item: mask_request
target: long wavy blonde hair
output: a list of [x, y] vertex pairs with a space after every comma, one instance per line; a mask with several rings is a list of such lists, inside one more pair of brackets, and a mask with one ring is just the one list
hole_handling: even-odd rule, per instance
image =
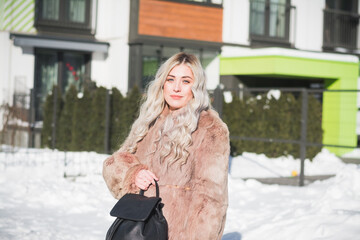
[[[206, 76], [199, 59], [194, 55], [181, 52], [174, 55], [161, 65], [157, 72], [154, 80], [148, 85], [147, 94], [143, 97], [142, 104], [140, 108], [139, 116], [133, 124], [129, 136], [120, 149], [131, 153], [135, 153], [137, 149], [137, 143], [141, 141], [147, 134], [149, 130], [163, 111], [166, 106], [166, 102], [164, 98], [163, 87], [170, 71], [177, 65], [185, 64], [191, 69], [194, 76], [194, 83], [192, 87], [193, 99], [189, 101], [187, 105], [176, 112], [176, 114], [169, 114], [166, 118], [164, 123], [158, 133], [156, 142], [154, 144], [160, 144], [160, 161], [166, 160], [168, 166], [179, 161], [181, 165], [185, 164], [189, 155], [188, 150], [192, 143], [192, 139], [191, 135], [197, 128], [199, 117], [201, 112], [210, 108], [211, 106], [208, 94], [206, 88]], [[166, 135], [166, 141], [163, 140]]]

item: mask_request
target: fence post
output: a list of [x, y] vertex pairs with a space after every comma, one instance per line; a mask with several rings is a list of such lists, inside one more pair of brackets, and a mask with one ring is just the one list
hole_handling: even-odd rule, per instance
[[213, 106], [219, 114], [220, 118], [222, 117], [223, 101], [223, 93], [222, 88], [219, 84], [214, 91], [214, 99]]
[[300, 171], [299, 186], [304, 186], [304, 163], [306, 156], [306, 152], [307, 124], [308, 104], [308, 93], [307, 89], [303, 88], [301, 92], [302, 96], [301, 115], [301, 130], [300, 149], [300, 158], [301, 162]]
[[110, 98], [111, 90], [107, 90], [106, 93], [106, 105], [105, 110], [106, 108], [105, 117], [105, 128], [104, 145], [104, 151], [107, 155], [109, 152], [109, 138], [110, 120]]
[[57, 118], [56, 114], [57, 110], [57, 87], [54, 87], [53, 102], [53, 113], [52, 130], [52, 149], [55, 149], [56, 139], [56, 134]]
[[28, 120], [29, 118], [29, 133], [28, 146], [29, 148], [33, 148], [35, 144], [34, 143], [34, 137], [35, 119], [35, 94], [34, 89], [30, 89], [30, 102], [29, 115]]

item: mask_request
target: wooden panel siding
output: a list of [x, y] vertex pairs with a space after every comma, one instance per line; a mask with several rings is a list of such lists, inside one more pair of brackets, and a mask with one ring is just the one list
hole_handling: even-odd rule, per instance
[[176, 38], [196, 40], [215, 42], [222, 42], [222, 27], [223, 9], [221, 8], [180, 3], [151, 0], [140, 0], [138, 33], [141, 35], [147, 35], [172, 38]]

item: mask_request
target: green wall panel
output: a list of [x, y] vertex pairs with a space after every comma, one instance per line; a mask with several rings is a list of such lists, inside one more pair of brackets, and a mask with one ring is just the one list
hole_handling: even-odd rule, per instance
[[[229, 57], [220, 57], [220, 75], [233, 75], [272, 76], [277, 77], [284, 76], [288, 77], [319, 78], [324, 79], [325, 89], [332, 90], [357, 89], [357, 84], [359, 72], [359, 66], [357, 62], [347, 62], [307, 58], [274, 55], [274, 56]], [[323, 99], [323, 114], [322, 125], [324, 133], [323, 136], [323, 143], [326, 144], [350, 146], [356, 146], [357, 140], [356, 130], [357, 94], [353, 92], [324, 92]], [[327, 148], [333, 152], [340, 155], [352, 150], [345, 148]]]
[[34, 27], [35, 7], [35, 0], [0, 0], [0, 30], [20, 32], [31, 33], [37, 31]]

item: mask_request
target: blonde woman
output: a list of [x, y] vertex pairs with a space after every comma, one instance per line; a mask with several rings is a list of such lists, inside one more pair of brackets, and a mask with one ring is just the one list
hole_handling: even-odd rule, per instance
[[154, 80], [149, 85], [147, 94], [141, 107], [138, 119], [134, 122], [129, 135], [119, 150], [105, 160], [103, 167], [103, 175], [106, 183], [113, 196], [118, 199], [127, 193], [137, 193], [140, 189], [147, 190], [146, 195], [155, 196], [154, 178], [158, 182], [160, 189], [160, 196], [164, 204], [163, 213], [169, 223], [169, 240], [189, 240], [196, 239], [207, 240], [221, 239], [224, 227], [228, 202], [227, 177], [229, 150], [229, 136], [227, 127], [212, 108], [206, 88], [206, 76], [200, 62], [193, 54], [179, 53], [170, 58], [159, 68]]

